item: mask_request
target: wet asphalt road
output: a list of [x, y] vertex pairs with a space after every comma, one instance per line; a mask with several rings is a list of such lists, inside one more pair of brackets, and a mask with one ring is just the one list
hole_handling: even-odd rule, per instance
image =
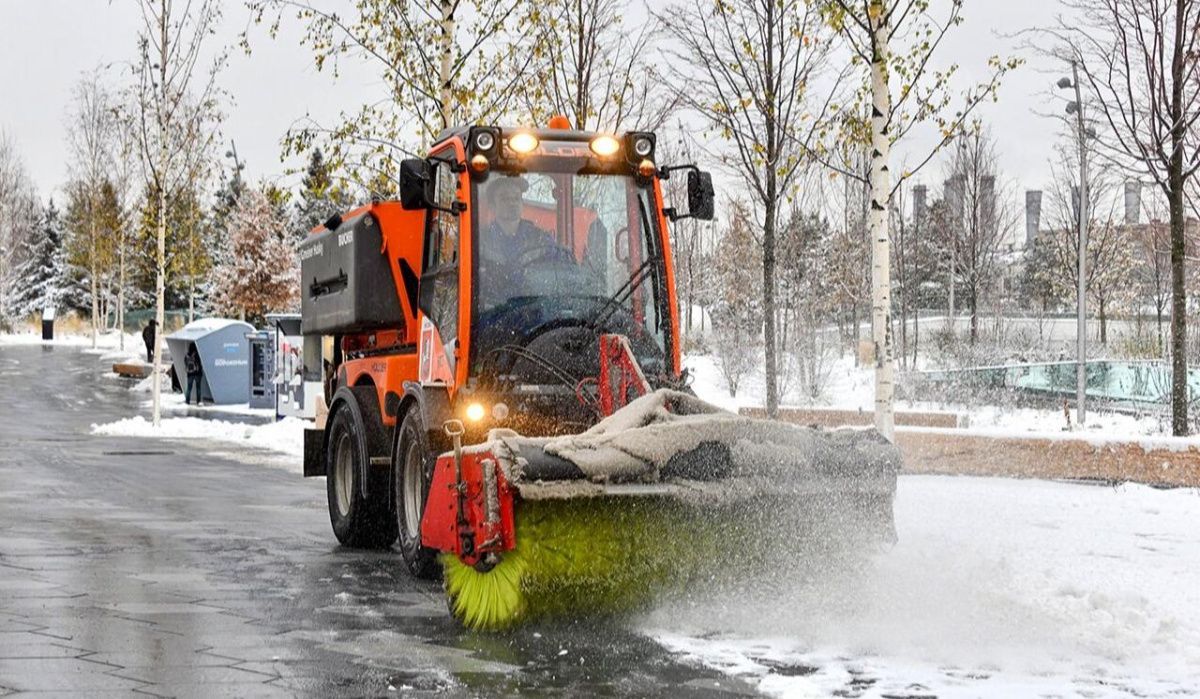
[[279, 457], [249, 452], [236, 454], [217, 444], [91, 436], [90, 425], [137, 414], [146, 395], [129, 392], [127, 382], [102, 375], [97, 357], [70, 346], [0, 346], [0, 696], [171, 696], [204, 697], [479, 695], [662, 696], [738, 696], [751, 693], [747, 686], [707, 670], [682, 665], [658, 645], [617, 622], [544, 625], [501, 636], [462, 632], [448, 616], [439, 584], [412, 580], [395, 554], [342, 550], [329, 531], [323, 479], [306, 479], [268, 462]]

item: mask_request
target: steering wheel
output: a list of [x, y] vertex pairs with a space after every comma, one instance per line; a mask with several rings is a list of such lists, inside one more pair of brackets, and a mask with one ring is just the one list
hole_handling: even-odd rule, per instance
[[533, 267], [548, 263], [575, 263], [574, 257], [565, 249], [552, 245], [545, 245], [526, 249], [519, 254], [514, 263], [518, 268]]

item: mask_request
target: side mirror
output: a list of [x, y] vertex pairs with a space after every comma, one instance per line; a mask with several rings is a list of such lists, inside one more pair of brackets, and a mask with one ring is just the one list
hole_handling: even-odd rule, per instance
[[406, 210], [417, 210], [430, 208], [435, 202], [435, 181], [432, 165], [425, 159], [406, 159], [401, 162], [400, 173], [400, 196], [402, 208]]
[[688, 171], [687, 182], [688, 211], [690, 216], [700, 220], [711, 221], [714, 216], [714, 204], [715, 196], [710, 173], [694, 169]]

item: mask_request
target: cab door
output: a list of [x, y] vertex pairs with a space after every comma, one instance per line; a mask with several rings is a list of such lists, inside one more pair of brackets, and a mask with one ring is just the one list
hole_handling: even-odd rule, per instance
[[465, 186], [458, 167], [459, 155], [455, 146], [451, 145], [432, 153], [436, 208], [430, 210], [426, 231], [419, 300], [422, 315], [419, 351], [419, 382], [444, 384], [453, 388], [460, 356], [464, 356], [461, 337], [462, 319], [461, 267], [466, 215], [454, 212]]

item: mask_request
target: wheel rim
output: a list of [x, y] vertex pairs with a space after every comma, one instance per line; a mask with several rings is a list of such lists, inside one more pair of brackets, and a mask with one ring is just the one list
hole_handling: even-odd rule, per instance
[[348, 516], [350, 512], [354, 481], [353, 455], [349, 435], [344, 433], [339, 440], [337, 445], [334, 475], [338, 512], [343, 517]]
[[423, 462], [419, 445], [414, 441], [408, 445], [405, 456], [403, 483], [404, 521], [406, 532], [409, 538], [417, 538], [419, 534], [420, 523], [422, 512], [422, 474]]

